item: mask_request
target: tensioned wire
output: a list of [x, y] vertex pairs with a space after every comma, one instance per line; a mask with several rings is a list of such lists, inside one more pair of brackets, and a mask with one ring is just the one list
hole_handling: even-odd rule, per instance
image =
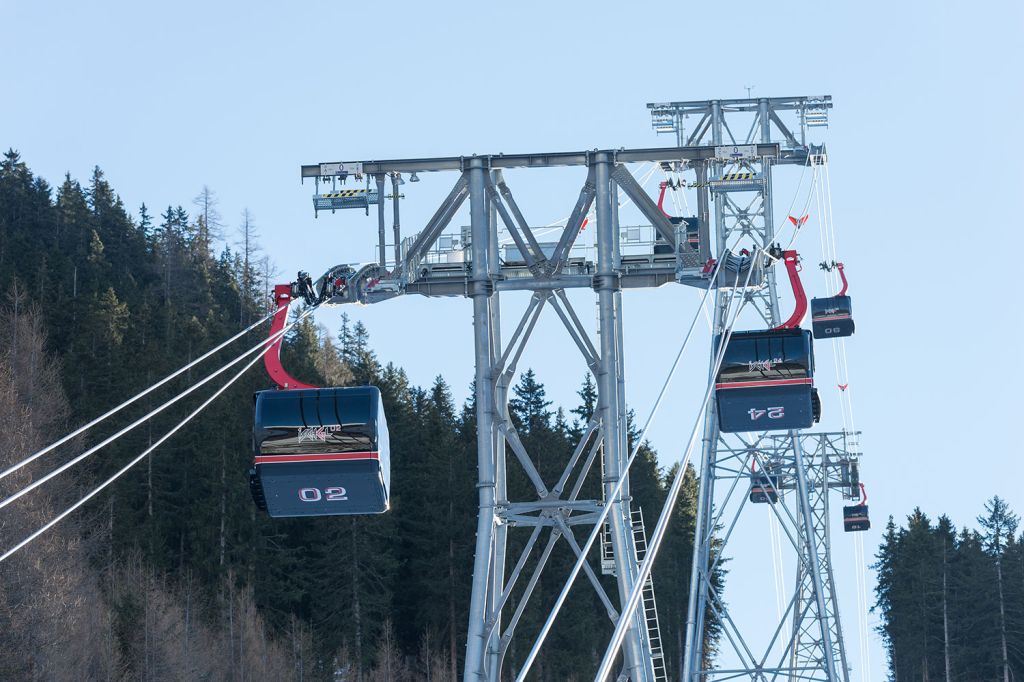
[[[723, 330], [712, 369], [709, 373], [708, 385], [696, 419], [681, 463], [669, 491], [635, 582], [629, 597], [621, 612], [610, 642], [595, 679], [603, 681], [610, 673], [610, 669], [627, 630], [632, 624], [632, 620], [643, 591], [644, 585], [649, 577], [661, 543], [666, 533], [669, 519], [678, 499], [687, 466], [690, 460], [702, 426], [709, 401], [714, 392], [715, 380], [724, 358], [725, 351], [733, 333], [733, 328], [739, 314], [748, 301], [744, 295]], [[753, 267], [748, 272], [742, 291], [746, 293]], [[755, 252], [757, 258], [763, 257], [765, 249]], [[730, 299], [730, 308], [735, 298], [736, 288]]]
[[260, 347], [247, 351], [240, 357], [211, 376], [207, 380], [249, 355], [255, 353], [254, 357], [238, 372], [219, 388], [197, 408], [190, 413], [134, 459], [61, 513], [0, 556], [0, 562], [4, 561], [65, 518], [136, 465], [206, 408], [262, 358], [264, 354], [277, 339], [310, 314], [316, 309], [316, 305], [304, 311], [293, 321], [287, 325], [279, 332], [261, 342]]
[[[725, 330], [714, 366], [709, 378], [709, 385], [697, 420], [694, 425], [681, 467], [674, 479], [654, 532], [635, 584], [628, 600], [620, 616], [595, 680], [604, 680], [610, 673], [610, 669], [621, 645], [643, 592], [643, 586], [650, 575], [654, 562], [667, 529], [668, 521], [675, 506], [681, 487], [685, 468], [691, 457], [703, 416], [714, 389], [715, 378], [724, 356], [724, 351], [733, 331], [733, 326], [739, 313], [747, 302], [743, 300], [734, 313]], [[788, 245], [795, 241], [799, 232], [798, 226], [794, 225], [793, 235]], [[757, 257], [762, 257], [768, 247], [764, 246], [757, 253]], [[751, 269], [743, 288], [744, 293], [748, 287]], [[633, 462], [632, 456], [626, 467]], [[729, 299], [731, 308], [733, 299]], [[808, 196], [807, 205], [811, 202]]]
[[37, 488], [85, 459], [104, 447], [142, 424], [207, 383], [241, 361], [254, 352], [260, 352], [268, 343], [272, 343], [283, 336], [286, 330], [311, 313], [316, 305], [303, 312], [297, 319], [287, 326], [244, 352], [218, 369], [125, 427], [108, 437], [44, 476], [34, 481], [17, 492], [12, 494], [0, 502], [0, 510], [29, 492]]
[[[785, 587], [784, 570], [782, 559], [781, 536], [777, 518], [768, 510], [769, 533], [771, 542], [774, 586], [778, 616], [782, 617]], [[812, 168], [812, 175], [806, 191], [803, 208], [797, 217], [805, 215], [815, 192], [817, 184], [817, 170]], [[794, 208], [799, 200], [807, 169], [809, 164], [804, 164], [790, 204], [787, 211], [786, 216], [792, 215]], [[799, 234], [799, 226], [788, 220], [782, 220], [783, 229], [791, 229], [792, 233], [787, 249], [795, 242]], [[712, 331], [713, 324], [706, 300], [703, 300], [701, 306], [708, 328]], [[673, 192], [673, 202], [678, 212], [678, 203]], [[733, 246], [734, 250], [743, 235], [741, 235]]]
[[[871, 680], [868, 611], [868, 593], [863, 535], [857, 532], [853, 540], [856, 569], [856, 587], [858, 603], [858, 638], [862, 677], [867, 682]], [[836, 262], [838, 255], [837, 239], [833, 215], [829, 168], [826, 156], [819, 165], [823, 167], [822, 189], [818, 197], [819, 213], [822, 217], [819, 226], [821, 237], [821, 250], [825, 262]], [[846, 390], [839, 390], [844, 429], [852, 435], [856, 433], [852, 396], [852, 387], [849, 380], [849, 370], [844, 338], [833, 339], [832, 352], [838, 383], [846, 385]], [[838, 289], [840, 278], [832, 272], [824, 271], [826, 282], [832, 289]]]
[[[523, 682], [568, 595], [613, 505], [620, 494], [630, 468], [637, 457], [647, 431], [655, 416], [667, 389], [670, 384], [701, 313], [699, 309], [693, 317], [684, 340], [653, 407], [630, 455], [621, 472], [617, 483], [597, 519], [554, 605], [524, 663], [515, 682]], [[727, 326], [717, 353], [715, 366], [711, 374], [711, 387], [705, 395], [693, 433], [696, 434], [713, 387], [716, 374], [724, 356], [724, 350], [732, 333], [732, 325], [746, 301], [741, 300]], [[720, 258], [716, 265], [710, 282], [699, 307], [703, 309], [703, 304], [714, 285], [724, 258]], [[676, 478], [681, 482], [692, 451], [692, 438], [691, 447], [687, 449]], [[729, 308], [733, 304], [741, 287], [733, 287], [729, 302]], [[754, 268], [749, 268], [742, 290], [746, 292]], [[763, 248], [754, 254], [754, 259], [763, 257]], [[636, 584], [642, 587], [645, 578], [641, 577]], [[735, 278], [738, 285], [739, 271]], [[620, 614], [620, 623], [625, 621]]]
[[271, 318], [276, 313], [272, 312], [248, 327], [191, 362], [187, 364], [120, 404], [63, 437], [57, 441], [45, 447], [0, 473], [0, 480], [44, 455], [97, 425], [143, 397], [197, 365], [256, 328]]

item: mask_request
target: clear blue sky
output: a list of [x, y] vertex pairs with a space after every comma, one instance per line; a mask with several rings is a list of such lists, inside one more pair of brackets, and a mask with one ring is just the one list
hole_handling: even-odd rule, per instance
[[[875, 528], [865, 540], [873, 548], [886, 515], [906, 516], [914, 505], [971, 525], [986, 498], [998, 493], [1024, 513], [1019, 417], [1024, 370], [1013, 354], [1020, 351], [1018, 194], [1024, 181], [1018, 161], [1022, 11], [1020, 2], [696, 3], [641, 2], [396, 3], [20, 3], [0, 2], [5, 61], [0, 69], [0, 146], [17, 148], [34, 171], [56, 184], [66, 171], [84, 180], [97, 164], [133, 211], [144, 201], [155, 213], [170, 204], [187, 206], [205, 183], [216, 191], [225, 221], [233, 231], [245, 206], [254, 214], [263, 246], [284, 273], [373, 258], [376, 223], [353, 212], [313, 220], [310, 185], [299, 185], [299, 165], [321, 161], [668, 144], [650, 132], [646, 101], [744, 96], [750, 84], [755, 95], [832, 94], [836, 103], [828, 136], [835, 217], [856, 303], [858, 334], [848, 343]], [[380, 357], [404, 366], [420, 385], [443, 373], [461, 398], [472, 376], [469, 302], [412, 298], [351, 312], [368, 325]], [[645, 415], [696, 299], [692, 292], [673, 288], [626, 295], [626, 343], [630, 404]], [[544, 325], [524, 362], [535, 367], [557, 403], [570, 404], [583, 371], [554, 322]], [[692, 410], [685, 397], [705, 376], [705, 358], [695, 352], [651, 437], [665, 464], [679, 457]], [[546, 185], [519, 179], [529, 220], [546, 224], [568, 213], [579, 179], [566, 174]], [[836, 566], [849, 648], [857, 659], [851, 542], [836, 532]], [[402, 222], [410, 230], [422, 224], [452, 180], [433, 175], [407, 193]], [[755, 579], [733, 581], [728, 601], [739, 605], [772, 585]], [[588, 296], [576, 299], [587, 323], [593, 320]], [[881, 679], [881, 652], [872, 651], [874, 680]]]

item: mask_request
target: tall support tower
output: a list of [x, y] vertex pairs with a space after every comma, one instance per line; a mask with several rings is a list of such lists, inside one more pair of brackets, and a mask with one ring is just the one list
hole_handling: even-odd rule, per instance
[[[807, 450], [806, 435], [794, 431], [782, 437], [766, 434], [725, 434], [718, 431], [714, 410], [709, 410], [704, 429], [693, 570], [691, 577], [683, 680], [694, 682], [721, 679], [848, 681], [849, 675], [834, 588], [828, 527], [828, 478], [835, 478], [839, 465], [822, 460], [821, 449]], [[653, 128], [659, 133], [675, 134], [678, 145], [703, 144], [732, 148], [730, 161], [717, 160], [708, 166], [709, 178], [698, 177], [697, 185], [708, 184], [711, 188], [718, 253], [737, 244], [759, 249], [771, 245], [777, 232], [773, 220], [773, 167], [780, 165], [807, 165], [824, 150], [808, 141], [810, 129], [827, 125], [831, 96], [650, 103]], [[770, 508], [795, 555], [796, 581], [793, 594], [777, 613], [777, 625], [766, 642], [755, 641], [756, 633], [763, 633], [768, 619], [759, 619], [753, 628], [734, 619], [712, 579], [741, 517], [756, 508], [748, 491], [756, 475], [769, 483]], [[781, 321], [774, 269], [769, 269], [765, 287], [758, 293], [747, 293], [748, 306], [757, 312], [759, 323], [772, 328]], [[704, 627], [707, 614], [714, 614], [721, 625], [727, 662], [717, 669], [712, 666], [712, 653], [704, 650]], [[715, 301], [714, 333], [723, 331], [730, 294], [719, 289]], [[751, 154], [751, 144], [778, 142], [784, 153], [773, 160]], [[856, 456], [845, 449], [829, 461], [854, 461]], [[733, 563], [752, 557], [731, 556]]]
[[[705, 265], [712, 255], [706, 219], [696, 231], [667, 217], [630, 171], [630, 163], [684, 165], [706, 178], [718, 151], [708, 144], [679, 147], [338, 162], [302, 166], [302, 176], [317, 182], [316, 210], [361, 209], [383, 202], [385, 178], [391, 175], [397, 203], [397, 175], [450, 172], [458, 175], [449, 193], [420, 231], [394, 244], [395, 261], [387, 262], [385, 211], [378, 205], [378, 262], [353, 266], [340, 265], [329, 271], [338, 288], [329, 303], [376, 303], [402, 295], [467, 297], [472, 301], [474, 338], [479, 507], [464, 677], [465, 682], [498, 681], [509, 676], [509, 649], [528, 606], [547, 608], [551, 604], [534, 604], [536, 588], [554, 551], [567, 551], [574, 559], [583, 552], [577, 533], [592, 534], [603, 511], [608, 510], [601, 570], [614, 577], [614, 590], [608, 590], [587, 561], [581, 565], [612, 625], [636, 584], [647, 543], [643, 523], [631, 507], [625, 466], [628, 459], [621, 289], [656, 288], [671, 282], [705, 289], [716, 284]], [[518, 363], [544, 310], [553, 311], [568, 334], [563, 353], [568, 360], [574, 349], [597, 379], [598, 404], [557, 481], [545, 479], [509, 416], [508, 394]], [[567, 220], [556, 240], [540, 243], [504, 176], [505, 170], [577, 167], [583, 182]], [[629, 621], [619, 680], [658, 682], [667, 678], [651, 581], [643, 584], [643, 605]], [[618, 224], [617, 196], [620, 190], [650, 222], [650, 239], [625, 242]], [[583, 325], [566, 292], [572, 288], [595, 291], [598, 327], [594, 335]], [[530, 295], [524, 314], [502, 334], [500, 300], [511, 291]], [[529, 499], [510, 499], [506, 476], [517, 466], [533, 488]], [[597, 216], [593, 248], [574, 247], [592, 206]], [[589, 471], [600, 468], [601, 499], [580, 499]], [[470, 225], [457, 235], [443, 233], [468, 198]], [[779, 157], [779, 144], [754, 144], [751, 154], [762, 159]], [[509, 533], [522, 533], [525, 540], [517, 556], [509, 552]], [[338, 190], [337, 185], [353, 178], [367, 181], [364, 189]], [[708, 186], [698, 189], [703, 214], [707, 215]], [[319, 194], [323, 182], [331, 191]]]

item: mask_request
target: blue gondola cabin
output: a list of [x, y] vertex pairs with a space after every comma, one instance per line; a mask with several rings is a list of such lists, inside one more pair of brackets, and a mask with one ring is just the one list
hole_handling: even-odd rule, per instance
[[388, 430], [379, 390], [374, 386], [262, 391], [255, 395], [254, 467], [250, 474], [250, 482], [255, 503], [274, 517], [377, 514], [389, 509], [390, 470]]
[[779, 498], [779, 491], [780, 477], [776, 475], [770, 475], [762, 473], [754, 473], [751, 477], [751, 485], [749, 493], [749, 500], [751, 503], [760, 504], [768, 503], [773, 504], [777, 503]]
[[849, 296], [843, 295], [824, 298], [815, 298], [811, 300], [811, 311], [813, 335], [816, 339], [847, 337], [852, 336], [855, 330], [855, 326], [852, 316], [852, 304]]
[[810, 427], [820, 416], [820, 406], [813, 384], [814, 359], [811, 331], [798, 328], [734, 332], [730, 338], [716, 379], [715, 392], [719, 429], [724, 432], [747, 432], [801, 429]]
[[870, 522], [868, 512], [868, 506], [865, 504], [847, 506], [843, 508], [844, 532], [866, 531], [870, 529]]

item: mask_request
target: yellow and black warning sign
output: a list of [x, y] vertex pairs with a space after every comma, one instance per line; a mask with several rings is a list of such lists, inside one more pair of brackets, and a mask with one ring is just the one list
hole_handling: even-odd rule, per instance
[[724, 174], [721, 178], [722, 182], [749, 181], [758, 179], [755, 173], [747, 172], [742, 173], [730, 173]]
[[348, 189], [335, 192], [320, 194], [319, 198], [327, 199], [340, 198], [351, 198], [364, 196], [368, 191], [365, 189]]

